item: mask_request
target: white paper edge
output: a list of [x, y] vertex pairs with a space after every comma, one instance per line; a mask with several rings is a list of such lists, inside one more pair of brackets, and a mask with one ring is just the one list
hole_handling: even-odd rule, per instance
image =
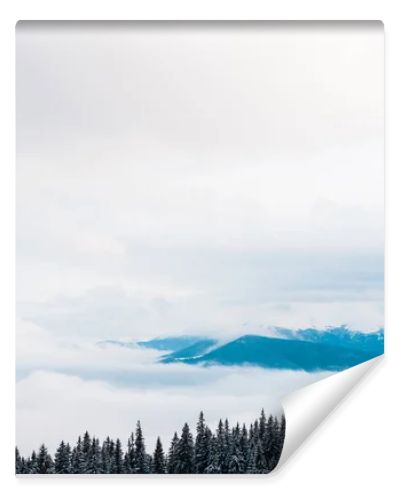
[[282, 401], [282, 406], [284, 410], [286, 421], [286, 432], [284, 444], [281, 457], [278, 465], [276, 471], [286, 463], [307, 438], [324, 420], [369, 371], [373, 369], [382, 359], [383, 355], [366, 362], [328, 377], [296, 391], [286, 396]]

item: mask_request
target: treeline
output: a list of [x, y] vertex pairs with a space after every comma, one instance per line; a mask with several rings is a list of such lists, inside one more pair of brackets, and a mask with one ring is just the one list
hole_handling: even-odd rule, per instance
[[125, 452], [119, 438], [115, 441], [107, 437], [101, 445], [98, 438], [91, 437], [87, 431], [83, 437], [79, 437], [75, 446], [71, 447], [69, 443], [61, 442], [53, 458], [44, 444], [28, 458], [22, 457], [16, 447], [16, 474], [193, 474], [259, 474], [271, 472], [279, 462], [285, 435], [285, 420], [283, 414], [279, 419], [271, 415], [267, 418], [263, 410], [260, 417], [247, 430], [246, 425], [230, 427], [228, 420], [220, 421], [214, 434], [207, 425], [201, 411], [196, 429], [196, 437], [193, 436], [187, 423], [185, 423], [180, 436], [175, 432], [168, 450], [165, 452], [159, 437], [153, 454], [147, 454], [141, 424], [137, 422], [136, 431], [129, 436]]

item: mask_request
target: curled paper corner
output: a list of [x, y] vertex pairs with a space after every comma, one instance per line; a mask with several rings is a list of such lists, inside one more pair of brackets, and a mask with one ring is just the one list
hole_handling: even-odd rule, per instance
[[286, 422], [286, 430], [285, 439], [280, 460], [276, 472], [293, 456], [303, 443], [364, 377], [382, 361], [384, 355], [381, 355], [361, 364], [328, 377], [291, 393], [282, 400], [282, 407], [284, 411]]

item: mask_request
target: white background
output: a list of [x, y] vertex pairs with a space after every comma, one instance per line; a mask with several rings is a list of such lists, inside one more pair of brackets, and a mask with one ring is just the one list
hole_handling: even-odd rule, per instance
[[[3, 405], [1, 412], [1, 486], [3, 498], [69, 498], [73, 495], [89, 495], [97, 498], [155, 496], [166, 498], [245, 497], [328, 499], [347, 498], [398, 498], [400, 491], [398, 475], [399, 423], [398, 370], [396, 355], [399, 351], [399, 267], [400, 244], [398, 215], [400, 211], [399, 180], [400, 69], [399, 60], [400, 21], [398, 1], [338, 0], [334, 2], [282, 0], [269, 5], [266, 1], [203, 0], [199, 2], [169, 1], [76, 1], [27, 1], [3, 2], [1, 17], [1, 39], [0, 43], [2, 67], [1, 88], [1, 140], [2, 147], [0, 207], [2, 236], [0, 247], [1, 283], [1, 392]], [[263, 477], [117, 477], [25, 477], [17, 480], [14, 476], [14, 187], [14, 26], [18, 19], [302, 19], [382, 19], [385, 25], [386, 53], [386, 198], [387, 216], [386, 287], [386, 358], [340, 406], [278, 473]]]

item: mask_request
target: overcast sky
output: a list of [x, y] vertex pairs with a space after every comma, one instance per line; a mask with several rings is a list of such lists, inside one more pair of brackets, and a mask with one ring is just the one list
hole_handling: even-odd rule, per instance
[[[345, 323], [370, 329], [383, 324], [383, 38], [380, 24], [306, 26], [228, 25], [127, 24], [110, 26], [21, 23], [17, 29], [17, 81], [18, 167], [17, 171], [18, 299], [22, 315], [33, 315], [56, 330], [65, 328], [64, 313], [70, 316], [72, 326], [79, 321], [79, 335], [100, 335], [143, 337], [183, 330], [238, 330], [244, 325], [276, 324], [297, 326]], [[103, 316], [113, 318], [108, 327]]]
[[345, 324], [370, 331], [383, 325], [383, 31], [381, 23], [314, 24], [222, 23], [207, 24], [147, 23], [101, 24], [24, 22], [17, 26], [17, 311], [22, 329], [19, 344], [23, 368], [29, 365], [29, 347], [46, 336], [64, 341], [93, 343], [104, 338], [142, 339], [171, 333], [206, 332], [220, 337], [245, 332], [264, 332], [269, 325], [297, 327]]

